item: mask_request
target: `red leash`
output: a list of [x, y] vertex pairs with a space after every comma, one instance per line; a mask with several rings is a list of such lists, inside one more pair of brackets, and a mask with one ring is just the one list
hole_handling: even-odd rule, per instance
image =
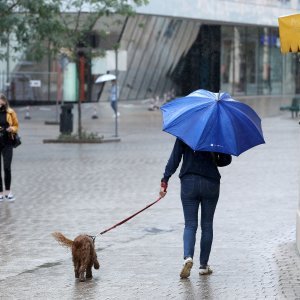
[[140, 210], [134, 214], [125, 219], [109, 228], [99, 233], [95, 236], [93, 238], [94, 240], [97, 236], [102, 235], [111, 230], [125, 223], [134, 217], [150, 207], [161, 200], [162, 198], [163, 197], [159, 197], [157, 200], [151, 203], [144, 208]]

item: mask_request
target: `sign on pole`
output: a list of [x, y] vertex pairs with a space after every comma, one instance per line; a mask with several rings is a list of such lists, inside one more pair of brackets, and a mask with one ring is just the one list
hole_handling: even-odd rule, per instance
[[92, 66], [91, 71], [93, 75], [104, 74], [106, 74], [107, 70], [107, 61], [106, 57], [93, 57], [92, 60]]
[[30, 87], [41, 87], [41, 80], [30, 80]]
[[116, 66], [116, 51], [114, 50], [108, 50], [110, 51], [106, 51], [107, 66], [107, 70], [114, 70], [118, 69], [118, 71], [127, 71], [127, 50], [119, 50], [117, 51], [118, 55], [118, 59], [117, 57], [118, 62], [118, 66]]

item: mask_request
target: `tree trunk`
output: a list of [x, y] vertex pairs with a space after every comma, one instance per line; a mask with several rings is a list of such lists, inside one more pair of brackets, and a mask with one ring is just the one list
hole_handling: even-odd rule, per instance
[[81, 112], [82, 114], [81, 107], [81, 97], [80, 93], [81, 81], [80, 71], [81, 73], [81, 65], [80, 56], [79, 58], [78, 56], [76, 65], [77, 67], [77, 75], [78, 81], [77, 94], [77, 98], [78, 106], [77, 104], [78, 112], [78, 138], [81, 139], [82, 137], [82, 123]]
[[81, 139], [82, 137], [82, 127], [81, 112], [81, 100], [79, 96], [78, 97], [78, 107], [77, 105], [78, 109], [78, 138]]

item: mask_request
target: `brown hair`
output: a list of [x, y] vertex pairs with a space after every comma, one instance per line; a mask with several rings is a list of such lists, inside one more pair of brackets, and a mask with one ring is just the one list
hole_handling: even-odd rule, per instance
[[9, 104], [7, 98], [4, 94], [0, 94], [0, 99], [4, 101], [5, 103], [6, 110], [9, 106]]

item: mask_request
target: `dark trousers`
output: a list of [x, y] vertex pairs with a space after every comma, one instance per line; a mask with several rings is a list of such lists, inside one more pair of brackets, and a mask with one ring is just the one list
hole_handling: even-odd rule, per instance
[[117, 114], [117, 102], [115, 101], [111, 101], [111, 106], [115, 114]]
[[218, 202], [220, 183], [216, 180], [197, 175], [185, 175], [181, 180], [181, 197], [185, 221], [185, 225], [183, 237], [184, 247], [184, 258], [194, 256], [194, 252], [196, 239], [196, 234], [198, 226], [198, 215], [199, 205], [201, 205], [201, 230], [200, 253], [200, 265], [207, 265], [210, 255], [213, 238], [213, 221], [215, 209]]
[[12, 145], [0, 145], [0, 192], [3, 192], [2, 173], [2, 158], [3, 156], [4, 174], [4, 178], [5, 188], [6, 190], [10, 190], [11, 182], [11, 165], [13, 154], [13, 149]]

